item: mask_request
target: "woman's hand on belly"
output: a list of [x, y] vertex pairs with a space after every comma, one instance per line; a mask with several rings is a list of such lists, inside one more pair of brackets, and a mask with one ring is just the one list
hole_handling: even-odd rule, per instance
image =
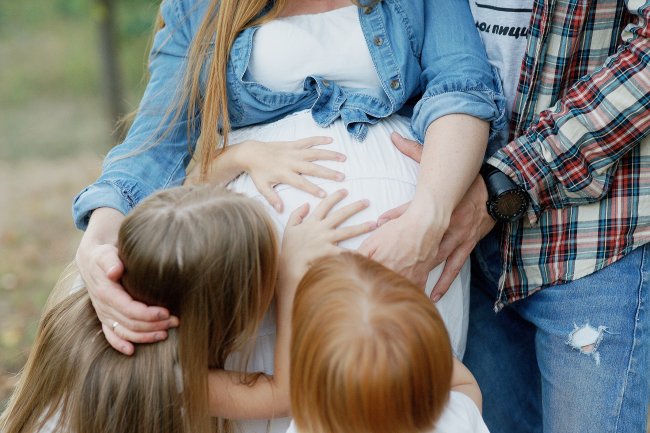
[[407, 278], [420, 287], [424, 288], [430, 271], [434, 268], [439, 244], [448, 226], [449, 218], [443, 214], [439, 214], [434, 206], [426, 209], [421, 209], [412, 203], [401, 216], [382, 225], [368, 238], [363, 242], [359, 249], [360, 253], [383, 264]]
[[[479, 175], [452, 214], [449, 226], [442, 238], [437, 253], [432, 262], [434, 267], [438, 266], [441, 262], [445, 262], [444, 268], [430, 295], [431, 299], [436, 302], [445, 294], [469, 257], [477, 243], [494, 228], [495, 222], [486, 211], [487, 192], [482, 177]], [[381, 215], [378, 220], [380, 226], [403, 215], [411, 203], [407, 203]]]
[[[445, 294], [465, 263], [477, 243], [492, 230], [496, 223], [489, 215], [486, 208], [487, 192], [482, 176], [478, 175], [463, 198], [454, 210], [450, 218], [449, 226], [442, 238], [437, 252], [432, 262], [434, 267], [445, 261], [444, 268], [430, 295], [432, 300], [436, 302]], [[398, 136], [393, 136], [393, 143], [404, 154], [419, 163], [421, 158], [422, 148], [417, 142]], [[409, 208], [410, 202], [381, 214], [378, 220], [380, 226], [389, 221], [400, 218]]]

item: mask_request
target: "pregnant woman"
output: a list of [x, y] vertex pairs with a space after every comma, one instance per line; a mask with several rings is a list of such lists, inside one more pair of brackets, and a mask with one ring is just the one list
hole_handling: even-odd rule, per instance
[[[73, 209], [78, 227], [86, 229], [76, 258], [109, 342], [120, 351], [131, 355], [134, 344], [165, 339], [165, 329], [177, 323], [166, 310], [133, 302], [118, 284], [122, 268], [115, 253], [115, 235], [120, 222], [135, 204], [154, 191], [183, 181], [191, 150], [198, 141], [199, 178], [224, 184], [241, 174], [230, 187], [269, 202], [269, 210], [281, 228], [291, 209], [345, 186], [350, 200], [368, 198], [370, 207], [348, 223], [371, 220], [389, 209], [412, 199], [408, 212], [377, 229], [361, 246], [363, 252], [424, 286], [432, 286], [431, 262], [453, 209], [477, 174], [488, 137], [489, 123], [496, 130], [504, 114], [498, 81], [487, 61], [465, 0], [351, 2], [346, 0], [324, 1], [218, 1], [165, 0], [161, 7], [161, 17], [150, 59], [151, 78], [127, 140], [109, 153], [100, 179], [77, 196]], [[466, 321], [463, 292], [467, 286], [467, 269], [438, 304], [450, 332], [456, 353], [462, 354]], [[273, 319], [268, 317], [249, 369], [269, 372], [272, 368]], [[391, 133], [396, 132], [425, 144], [421, 169], [392, 147]], [[358, 247], [360, 239], [344, 246]], [[416, 103], [410, 111], [407, 102]]]

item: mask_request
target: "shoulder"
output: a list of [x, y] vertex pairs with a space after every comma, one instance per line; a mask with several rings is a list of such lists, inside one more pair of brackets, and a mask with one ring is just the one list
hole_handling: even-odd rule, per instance
[[160, 7], [161, 16], [166, 26], [171, 26], [173, 30], [184, 32], [187, 37], [191, 39], [192, 36], [196, 34], [201, 23], [208, 12], [211, 0], [163, 0]]
[[438, 422], [433, 433], [490, 433], [483, 420], [479, 410], [475, 403], [467, 396], [459, 392], [451, 391], [450, 396], [449, 403]]
[[296, 427], [294, 421], [292, 420], [286, 433], [297, 433]]

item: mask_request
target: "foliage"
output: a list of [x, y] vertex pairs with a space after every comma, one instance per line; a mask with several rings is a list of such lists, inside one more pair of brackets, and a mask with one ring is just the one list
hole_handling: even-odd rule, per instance
[[[101, 97], [96, 0], [22, 0], [18, 1], [0, 1], [0, 56], [3, 66], [0, 70], [0, 136], [0, 160], [14, 160], [35, 157], [58, 157], [74, 154], [81, 150], [105, 151], [110, 144], [110, 127]], [[124, 82], [126, 105], [129, 109], [135, 108], [143, 89], [147, 47], [159, 0], [117, 0], [117, 16], [119, 61]]]

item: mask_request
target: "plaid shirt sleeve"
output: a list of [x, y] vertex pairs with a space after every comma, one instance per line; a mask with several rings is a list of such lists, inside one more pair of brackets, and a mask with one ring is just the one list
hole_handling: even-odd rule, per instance
[[487, 162], [507, 174], [531, 195], [530, 222], [535, 223], [543, 209], [585, 204], [600, 200], [608, 191], [619, 160], [650, 131], [650, 1], [626, 0], [626, 7], [634, 19], [622, 32], [622, 43], [615, 54], [609, 57], [602, 67], [576, 81], [553, 107], [540, 113], [539, 121], [526, 130], [524, 134], [493, 155]]

